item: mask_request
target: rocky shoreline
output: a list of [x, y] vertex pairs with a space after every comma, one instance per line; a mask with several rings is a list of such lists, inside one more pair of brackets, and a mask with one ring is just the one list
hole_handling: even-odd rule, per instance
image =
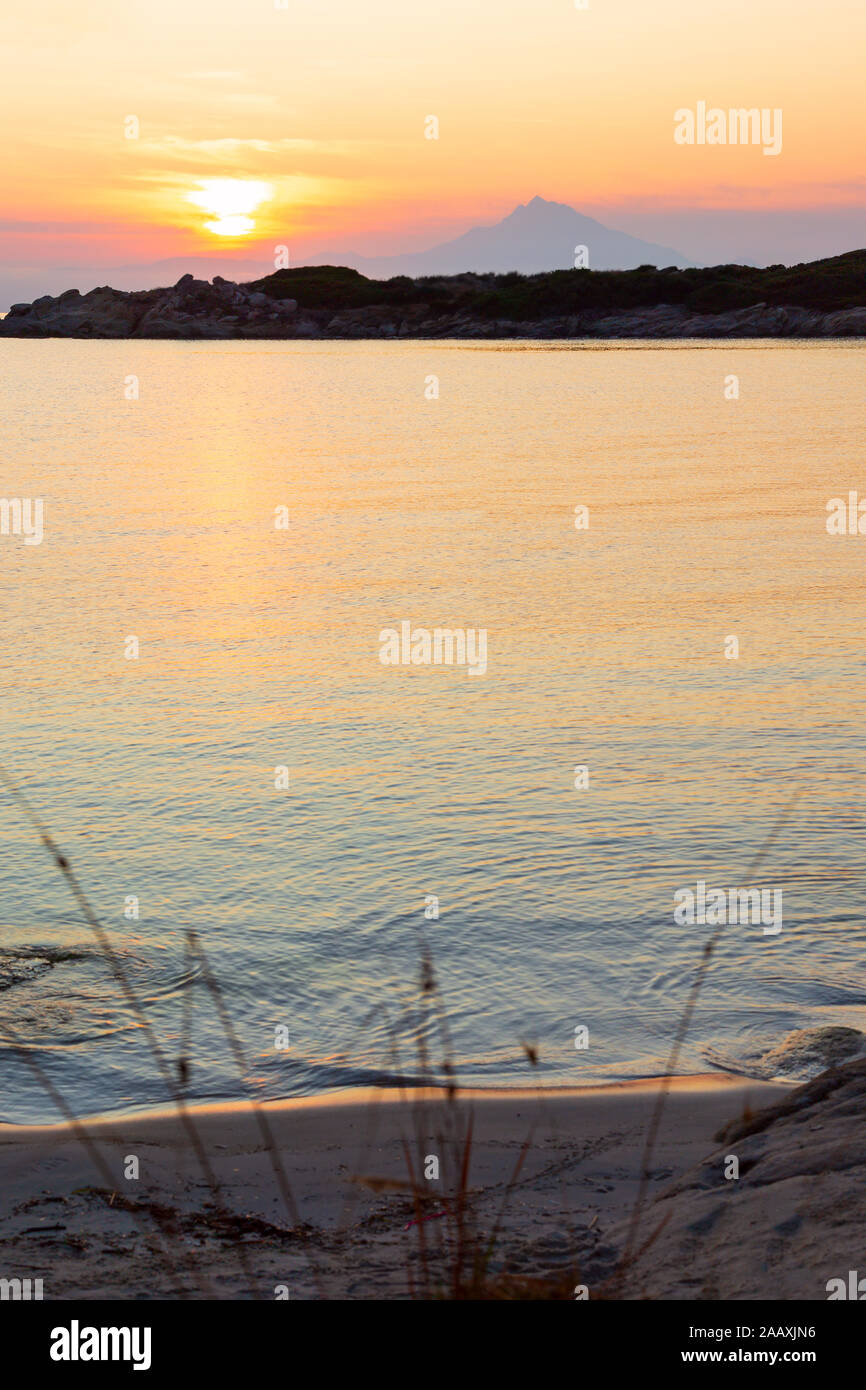
[[459, 306], [424, 302], [368, 304], [358, 307], [305, 307], [296, 299], [263, 292], [260, 281], [241, 285], [216, 276], [212, 283], [187, 274], [171, 288], [126, 292], [102, 286], [83, 295], [73, 288], [55, 297], [45, 295], [30, 304], [14, 304], [0, 326], [0, 336], [29, 338], [233, 340], [286, 339], [409, 339], [730, 338], [841, 338], [866, 336], [866, 305], [827, 312], [793, 305], [758, 303], [720, 313], [696, 313], [685, 304], [660, 304], [615, 310], [592, 307], [576, 313], [515, 318], [482, 316]]

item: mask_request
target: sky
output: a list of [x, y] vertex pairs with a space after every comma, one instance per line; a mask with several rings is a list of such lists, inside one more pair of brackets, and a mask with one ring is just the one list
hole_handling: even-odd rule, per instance
[[[570, 0], [130, 0], [41, 0], [22, 6], [3, 25], [0, 107], [5, 137], [0, 155], [0, 303], [17, 287], [54, 292], [75, 280], [68, 272], [83, 266], [102, 272], [174, 258], [216, 256], [273, 266], [274, 248], [284, 244], [295, 261], [347, 251], [380, 256], [432, 246], [477, 224], [494, 222], [535, 195], [569, 204], [609, 225], [672, 247], [701, 263], [798, 261], [866, 245], [863, 76], [866, 6], [854, 0], [589, 0], [585, 10]], [[759, 146], [681, 145], [673, 137], [677, 109], [710, 106], [782, 109], [782, 150], [768, 157]], [[430, 115], [438, 118], [438, 139], [424, 138]]]

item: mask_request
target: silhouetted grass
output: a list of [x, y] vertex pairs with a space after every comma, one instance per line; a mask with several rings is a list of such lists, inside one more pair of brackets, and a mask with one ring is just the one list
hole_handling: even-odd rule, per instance
[[[695, 1012], [706, 978], [711, 958], [727, 924], [720, 924], [703, 947], [701, 959], [676, 1030], [666, 1069], [662, 1077], [647, 1134], [642, 1163], [638, 1190], [631, 1216], [618, 1279], [635, 1259], [635, 1244], [646, 1195], [647, 1185], [651, 1175], [651, 1165], [665, 1104], [672, 1080], [678, 1073], [680, 1054]], [[752, 882], [800, 797], [799, 789], [792, 796], [780, 814], [769, 836], [755, 857], [748, 871], [746, 882]]]
[[[410, 1111], [414, 1127], [413, 1141], [402, 1141], [407, 1178], [403, 1183], [371, 1176], [356, 1176], [356, 1180], [376, 1192], [395, 1192], [410, 1198], [415, 1216], [408, 1226], [417, 1236], [421, 1279], [419, 1285], [407, 1260], [407, 1282], [411, 1297], [455, 1301], [518, 1298], [571, 1297], [577, 1273], [577, 1261], [569, 1274], [551, 1280], [490, 1270], [510, 1203], [518, 1187], [539, 1119], [534, 1112], [513, 1168], [503, 1185], [499, 1207], [490, 1223], [481, 1220], [477, 1208], [491, 1197], [492, 1188], [474, 1191], [471, 1180], [474, 1139], [474, 1110], [461, 1096], [443, 996], [439, 987], [431, 950], [419, 926], [420, 967], [417, 988], [418, 1021], [415, 1030], [418, 1057], [417, 1068], [426, 1089], [415, 1095]], [[434, 1189], [423, 1176], [425, 1152], [434, 1145], [440, 1158], [440, 1181]], [[535, 1073], [539, 1066], [538, 1050], [524, 1043], [523, 1052]], [[438, 1064], [433, 1061], [427, 1039], [430, 1032], [442, 1049]], [[538, 1082], [534, 1088], [539, 1112], [544, 1108], [544, 1089]], [[392, 1053], [396, 1053], [396, 1039], [391, 1039]], [[565, 1203], [562, 1218], [567, 1223]]]
[[[25, 1063], [68, 1124], [72, 1135], [81, 1143], [106, 1185], [106, 1195], [116, 1193], [117, 1181], [93, 1137], [45, 1070], [7, 1023], [2, 1024], [2, 1037], [10, 1043], [19, 1059]], [[177, 1297], [184, 1300], [188, 1293], [178, 1275], [177, 1262], [172, 1248], [174, 1231], [171, 1219], [147, 1206], [124, 1199], [124, 1209], [130, 1213], [142, 1238], [151, 1251], [165, 1267], [171, 1284]], [[160, 1240], [142, 1219], [146, 1214], [152, 1217], [165, 1240]], [[186, 1272], [195, 1274], [195, 1265], [190, 1262]], [[119, 1139], [109, 1133], [108, 1138], [119, 1144]]]
[[[157, 1040], [152, 1026], [137, 996], [120, 957], [114, 949], [108, 934], [96, 916], [68, 861], [23, 794], [4, 769], [0, 768], [0, 779], [37, 833], [62, 875], [86, 923], [90, 927], [132, 1013], [141, 1028], [180, 1121], [207, 1182], [216, 1208], [221, 1217], [228, 1219], [229, 1213], [223, 1200], [221, 1188], [181, 1091], [175, 1082], [171, 1068]], [[241, 1242], [236, 1241], [236, 1250], [240, 1264], [251, 1288], [256, 1287], [247, 1250]]]

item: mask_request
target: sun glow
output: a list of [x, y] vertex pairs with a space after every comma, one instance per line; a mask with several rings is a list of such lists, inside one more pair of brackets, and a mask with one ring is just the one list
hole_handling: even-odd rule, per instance
[[249, 214], [274, 195], [270, 184], [258, 181], [234, 179], [207, 179], [200, 182], [199, 190], [187, 194], [187, 200], [214, 216], [214, 220], [204, 224], [207, 230], [218, 236], [237, 237], [246, 236], [255, 229], [255, 222]]

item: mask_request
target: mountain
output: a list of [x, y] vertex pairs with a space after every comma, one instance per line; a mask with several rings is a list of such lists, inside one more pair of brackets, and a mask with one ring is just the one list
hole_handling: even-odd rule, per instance
[[[665, 267], [691, 268], [694, 264], [675, 251], [611, 229], [567, 206], [535, 197], [527, 205], [521, 205], [497, 224], [477, 227], [452, 240], [424, 251], [377, 257], [334, 251], [292, 256], [292, 266], [308, 266], [324, 263], [348, 266], [375, 280], [397, 276], [520, 271], [529, 274], [574, 267], [576, 246], [588, 247], [590, 270], [631, 269], [647, 264]], [[215, 249], [212, 255], [197, 257], [176, 257], [140, 265], [12, 270], [0, 274], [0, 308], [75, 285], [83, 292], [108, 284], [128, 292], [170, 285], [188, 271], [200, 279], [212, 279], [215, 274], [236, 281], [257, 279], [273, 269], [273, 245], [258, 243], [231, 257]]]
[[435, 274], [457, 274], [468, 271], [537, 273], [575, 267], [575, 247], [588, 248], [588, 268], [595, 270], [632, 269], [643, 266], [691, 268], [694, 264], [679, 253], [609, 228], [569, 206], [535, 197], [527, 204], [522, 204], [497, 224], [477, 227], [454, 239], [424, 251], [386, 257], [370, 258], [354, 254], [338, 255], [329, 252], [328, 260], [356, 268], [371, 278], [388, 278], [395, 275], [421, 276]]

